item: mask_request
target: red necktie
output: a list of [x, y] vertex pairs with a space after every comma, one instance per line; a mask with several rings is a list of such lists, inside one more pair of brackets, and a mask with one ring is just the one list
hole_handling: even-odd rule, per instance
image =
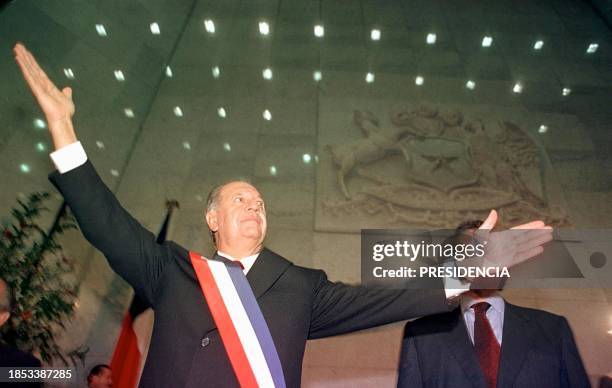
[[500, 346], [496, 338], [492, 328], [486, 316], [486, 312], [490, 306], [490, 303], [482, 302], [472, 306], [475, 312], [474, 335], [474, 345], [479, 362], [485, 378], [487, 388], [495, 388], [497, 377], [499, 364], [500, 350]]

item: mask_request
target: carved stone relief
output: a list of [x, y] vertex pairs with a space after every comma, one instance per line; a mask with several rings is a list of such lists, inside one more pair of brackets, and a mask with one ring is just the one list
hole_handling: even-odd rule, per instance
[[[485, 122], [477, 117], [469, 117], [459, 110], [443, 110], [431, 105], [423, 104], [415, 107], [403, 106], [393, 110], [386, 125], [373, 113], [365, 111], [354, 111], [353, 124], [360, 129], [364, 136], [325, 146], [330, 158], [322, 158], [318, 174], [318, 182], [325, 190], [318, 189], [316, 228], [326, 230], [357, 231], [362, 228], [373, 227], [451, 228], [468, 219], [483, 218], [493, 208], [499, 210], [502, 226], [510, 226], [536, 219], [542, 219], [554, 225], [566, 225], [568, 221], [559, 198], [560, 193], [544, 150], [526, 131], [510, 121]], [[334, 171], [335, 182], [321, 182], [331, 178], [327, 169]]]

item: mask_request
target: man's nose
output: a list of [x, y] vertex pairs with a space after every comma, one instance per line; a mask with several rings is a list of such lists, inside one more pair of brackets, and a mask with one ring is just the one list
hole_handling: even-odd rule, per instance
[[252, 211], [259, 212], [260, 208], [257, 202], [258, 201], [248, 201], [247, 204], [247, 209], [248, 211]]

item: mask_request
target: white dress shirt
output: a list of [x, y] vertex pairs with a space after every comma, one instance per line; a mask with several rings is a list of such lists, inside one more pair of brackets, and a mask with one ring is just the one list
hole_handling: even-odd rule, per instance
[[245, 258], [238, 260], [231, 256], [221, 251], [217, 251], [218, 255], [233, 261], [237, 261], [241, 263], [243, 267], [243, 273], [246, 275], [254, 264], [256, 260], [260, 253], [260, 252], [257, 253], [253, 255], [245, 257]]
[[468, 333], [473, 344], [474, 342], [474, 334], [475, 312], [472, 306], [481, 302], [486, 302], [490, 304], [489, 308], [486, 312], [486, 316], [491, 326], [498, 343], [501, 345], [502, 341], [503, 326], [505, 307], [505, 301], [500, 295], [496, 293], [488, 297], [482, 298], [472, 293], [468, 293], [461, 296], [461, 309]]
[[[84, 164], [87, 160], [87, 156], [81, 143], [78, 141], [51, 153], [50, 156], [58, 171], [63, 174]], [[465, 292], [469, 289], [469, 285], [464, 285], [457, 279], [444, 278], [445, 292], [447, 299], [455, 297]], [[250, 269], [254, 263], [259, 253], [258, 254], [241, 259], [240, 261], [244, 267], [244, 273], [246, 274]], [[217, 252], [221, 255], [232, 260], [236, 260], [228, 255]]]

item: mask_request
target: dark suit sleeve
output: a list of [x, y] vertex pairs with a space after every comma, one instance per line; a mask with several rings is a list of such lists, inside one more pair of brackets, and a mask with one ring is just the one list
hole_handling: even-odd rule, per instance
[[586, 372], [575, 342], [573, 334], [566, 318], [561, 317], [560, 322], [560, 331], [562, 347], [562, 381], [565, 381], [567, 387], [591, 387], [590, 381]]
[[319, 271], [319, 280], [315, 292], [309, 336], [312, 339], [336, 335], [421, 316], [450, 311], [450, 307], [447, 302], [444, 290], [438, 289], [404, 289], [400, 290], [347, 285], [342, 283], [329, 281], [323, 271]]
[[410, 329], [409, 324], [407, 324], [405, 330], [404, 338], [402, 344], [399, 366], [398, 384], [397, 385], [398, 388], [418, 388], [423, 386], [422, 382], [422, 378], [420, 370], [419, 359], [417, 350], [415, 337]]
[[171, 255], [167, 244], [156, 244], [154, 235], [138, 223], [120, 204], [114, 195], [101, 180], [91, 163], [88, 160], [85, 164], [63, 174], [56, 172], [52, 173], [49, 178], [62, 194], [74, 214], [79, 225], [86, 239], [104, 254], [113, 270], [128, 282], [142, 298], [150, 304], [154, 306], [154, 294], [158, 280], [168, 259]]

